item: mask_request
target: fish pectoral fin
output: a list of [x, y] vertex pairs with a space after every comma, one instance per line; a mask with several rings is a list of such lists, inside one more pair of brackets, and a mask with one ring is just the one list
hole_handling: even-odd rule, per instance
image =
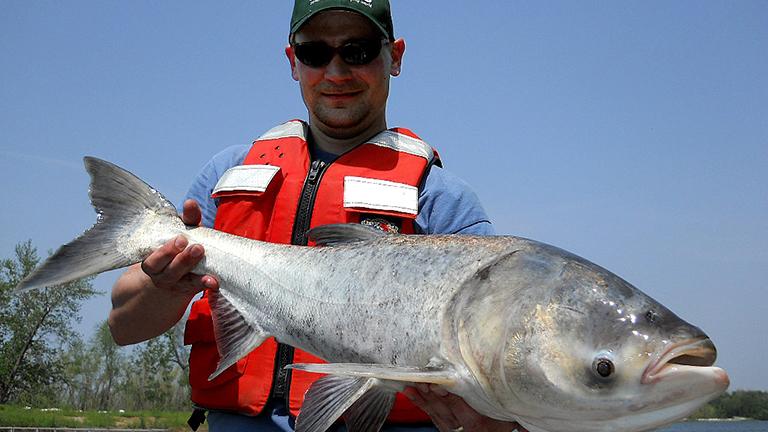
[[266, 340], [269, 336], [261, 327], [248, 322], [233, 304], [220, 291], [210, 291], [209, 298], [215, 338], [220, 358], [215, 371], [208, 377], [211, 381], [229, 367], [245, 356]]
[[430, 383], [448, 385], [456, 383], [456, 374], [450, 369], [429, 367], [423, 368], [395, 366], [382, 364], [337, 363], [321, 364], [307, 364], [290, 364], [286, 368], [328, 375], [314, 382], [306, 393], [303, 405], [296, 422], [296, 432], [325, 432], [338, 418], [343, 417], [347, 425], [347, 429], [352, 432], [377, 432], [385, 422], [394, 402], [396, 392], [403, 390], [404, 386], [409, 383]]
[[430, 383], [450, 386], [457, 382], [457, 374], [450, 368], [438, 368], [428, 367], [422, 368], [414, 367], [396, 366], [381, 364], [339, 363], [330, 363], [326, 364], [294, 364], [286, 366], [286, 368], [339, 376], [370, 378], [408, 383]]
[[[390, 387], [383, 386], [378, 385], [381, 381], [377, 379], [365, 379], [368, 380], [374, 380], [374, 386], [362, 396], [344, 413], [343, 418], [346, 424], [348, 432], [378, 432], [386, 420], [390, 412], [395, 401], [395, 391]], [[361, 377], [356, 380], [362, 380]]]
[[328, 375], [314, 382], [307, 392], [295, 425], [296, 432], [324, 432], [330, 428], [337, 419], [343, 416], [349, 431], [356, 432], [375, 432], [380, 429], [391, 409], [395, 399], [395, 389], [376, 378], [363, 378]]

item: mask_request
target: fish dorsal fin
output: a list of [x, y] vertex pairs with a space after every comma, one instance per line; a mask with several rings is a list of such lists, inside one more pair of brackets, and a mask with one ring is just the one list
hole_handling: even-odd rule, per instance
[[209, 301], [215, 336], [218, 350], [221, 357], [216, 370], [209, 377], [210, 381], [261, 344], [269, 335], [261, 328], [254, 324], [248, 323], [238, 310], [220, 291], [209, 291]]
[[453, 369], [434, 368], [430, 367], [422, 368], [416, 367], [396, 366], [381, 364], [335, 363], [322, 364], [308, 363], [306, 364], [296, 364], [288, 365], [287, 368], [310, 372], [341, 376], [367, 378], [377, 378], [383, 380], [410, 383], [429, 383], [447, 385], [456, 384], [457, 376]]
[[350, 243], [371, 240], [387, 235], [385, 232], [359, 224], [351, 223], [346, 224], [332, 224], [320, 226], [312, 229], [307, 233], [309, 239], [321, 246], [335, 246]]
[[[295, 432], [325, 432], [332, 426], [334, 422], [376, 385], [379, 380], [374, 378], [356, 378], [337, 376], [326, 376], [315, 381], [306, 393], [302, 408], [296, 420]], [[379, 407], [378, 411], [385, 410], [389, 413], [394, 397], [386, 407]], [[386, 413], [384, 418], [378, 420], [379, 424], [371, 431], [376, 431], [386, 417]], [[387, 403], [386, 399], [382, 402]]]

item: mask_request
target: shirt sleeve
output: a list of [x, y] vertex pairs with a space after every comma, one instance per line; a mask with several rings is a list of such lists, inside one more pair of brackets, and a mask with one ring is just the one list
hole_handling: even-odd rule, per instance
[[199, 203], [202, 213], [202, 226], [211, 228], [213, 227], [217, 209], [217, 204], [215, 199], [211, 197], [213, 191], [221, 176], [230, 168], [234, 166], [241, 165], [250, 149], [249, 145], [238, 145], [229, 147], [221, 151], [205, 164], [194, 179], [182, 203], [188, 199], [193, 199]]
[[415, 222], [418, 232], [425, 234], [452, 234], [495, 235], [494, 230], [489, 218], [475, 193], [468, 184], [453, 174], [440, 167], [433, 166], [428, 173], [425, 183], [419, 197], [419, 213]]

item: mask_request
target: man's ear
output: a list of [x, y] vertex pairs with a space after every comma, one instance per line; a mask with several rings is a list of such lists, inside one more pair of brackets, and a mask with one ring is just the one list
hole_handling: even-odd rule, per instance
[[293, 49], [291, 45], [287, 45], [285, 48], [285, 54], [289, 61], [291, 69], [292, 77], [295, 81], [299, 81], [299, 77], [296, 65], [296, 60]]
[[393, 76], [397, 76], [401, 73], [403, 57], [405, 52], [406, 46], [404, 39], [400, 38], [392, 42], [392, 61], [390, 73]]

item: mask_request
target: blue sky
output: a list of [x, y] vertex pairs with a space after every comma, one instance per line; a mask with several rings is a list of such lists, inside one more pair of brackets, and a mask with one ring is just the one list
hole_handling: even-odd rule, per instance
[[[508, 1], [460, 2], [393, 0], [396, 33], [408, 42], [402, 76], [393, 81], [388, 116], [390, 125], [411, 128], [440, 151], [446, 166], [474, 186], [500, 233], [528, 237], [563, 247], [614, 271], [708, 333], [720, 349], [719, 363], [730, 372], [734, 388], [768, 390], [768, 317], [768, 79], [768, 3], [763, 1], [533, 2]], [[42, 1], [3, 0], [0, 16], [0, 178], [5, 198], [0, 218], [0, 257], [11, 257], [14, 245], [30, 237], [41, 252], [58, 247], [89, 227], [96, 220], [87, 198], [88, 179], [80, 161], [85, 154], [104, 158], [132, 170], [174, 201], [180, 200], [197, 170], [220, 148], [249, 142], [278, 122], [307, 115], [283, 54], [292, 2], [281, 0], [209, 2], [195, 1]], [[109, 311], [106, 294], [86, 304], [81, 331], [86, 335]], [[97, 278], [98, 289], [109, 291], [115, 272]]]

